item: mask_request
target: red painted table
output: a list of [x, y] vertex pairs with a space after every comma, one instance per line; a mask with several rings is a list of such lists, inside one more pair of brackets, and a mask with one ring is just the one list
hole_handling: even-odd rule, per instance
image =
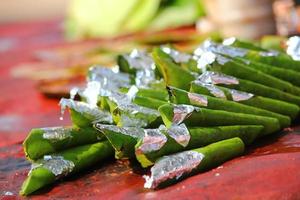
[[[92, 168], [81, 174], [66, 179], [31, 196], [34, 199], [56, 198], [80, 199], [204, 199], [300, 199], [300, 127], [295, 127], [259, 141], [248, 149], [246, 155], [225, 163], [221, 166], [205, 173], [194, 176], [168, 188], [156, 191], [142, 189], [144, 181], [142, 175], [149, 171], [143, 170], [136, 165], [125, 162], [108, 161]], [[59, 109], [57, 100], [48, 99], [39, 93], [35, 87], [35, 83], [30, 80], [13, 78], [11, 71], [14, 64], [35, 60], [31, 53], [38, 49], [51, 46], [64, 45], [60, 24], [56, 22], [21, 24], [0, 26], [0, 159], [0, 199], [19, 199], [18, 191], [30, 168], [30, 164], [25, 160], [21, 145], [22, 140], [26, 137], [28, 131], [33, 127], [53, 126], [69, 123], [68, 119], [63, 122], [59, 120]]]

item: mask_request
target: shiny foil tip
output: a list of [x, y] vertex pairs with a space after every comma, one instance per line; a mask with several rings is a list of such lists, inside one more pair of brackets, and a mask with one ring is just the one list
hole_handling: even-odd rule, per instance
[[48, 170], [54, 174], [57, 178], [66, 176], [72, 172], [75, 166], [75, 164], [71, 161], [65, 159], [61, 156], [59, 156], [45, 155], [43, 159], [39, 160], [38, 162], [33, 164], [32, 167], [31, 171], [28, 173], [30, 173], [37, 168], [41, 168], [40, 167], [48, 169]]
[[225, 94], [223, 90], [222, 90], [216, 86], [212, 84], [210, 84], [204, 83], [198, 80], [194, 81], [195, 84], [202, 87], [206, 88], [210, 93], [211, 94], [216, 97], [224, 99], [227, 99]]
[[123, 56], [127, 61], [130, 67], [131, 68], [136, 70], [136, 74], [135, 83], [137, 86], [142, 88], [144, 87], [148, 87], [150, 83], [154, 82], [156, 80], [155, 78], [155, 74], [154, 69], [155, 71], [155, 66], [154, 62], [152, 58], [146, 51], [134, 49], [129, 55], [123, 55]]
[[194, 93], [188, 92], [188, 96], [190, 103], [194, 105], [207, 107], [208, 103], [207, 97], [206, 96]]
[[195, 151], [185, 151], [183, 152], [177, 153], [169, 156], [165, 156], [158, 160], [151, 169], [151, 176], [145, 176], [143, 177], [147, 180], [146, 181], [144, 185], [145, 188], [154, 189], [156, 188], [166, 181], [174, 179], [176, 179], [176, 180], [189, 173], [194, 169], [197, 168], [201, 161], [204, 157], [204, 155]]
[[298, 36], [293, 36], [288, 39], [286, 43], [287, 45], [286, 53], [290, 56], [291, 56], [293, 60], [300, 61], [300, 37]]
[[232, 89], [229, 90], [232, 97], [232, 100], [237, 102], [242, 101], [244, 101], [250, 99], [254, 96], [254, 94], [240, 91]]
[[172, 138], [179, 144], [184, 147], [186, 147], [189, 143], [191, 137], [188, 129], [185, 124], [181, 123], [183, 124], [178, 125], [174, 124], [169, 128], [166, 131], [168, 135]]
[[59, 127], [51, 127], [47, 128], [41, 128], [41, 129], [43, 132], [43, 138], [47, 140], [54, 141], [59, 141], [67, 139], [72, 137], [71, 132], [72, 129], [71, 128]]
[[160, 113], [156, 110], [140, 106], [139, 106], [135, 104], [129, 104], [125, 105], [123, 104], [117, 108], [119, 112], [120, 120], [120, 124], [121, 122], [122, 126], [129, 126], [146, 127], [152, 122], [160, 116]]
[[227, 75], [222, 73], [210, 71], [206, 71], [199, 76], [197, 80], [198, 80], [205, 83], [209, 84], [213, 84], [215, 85], [220, 84], [231, 85], [235, 85], [239, 84], [239, 80], [236, 78], [232, 76]]
[[263, 51], [259, 52], [259, 55], [265, 57], [274, 57], [279, 55], [279, 52], [274, 50], [270, 50], [272, 51]]
[[97, 122], [94, 126], [97, 130], [105, 134], [105, 132], [106, 130], [111, 131], [115, 133], [126, 135], [135, 138], [143, 138], [145, 134], [144, 133], [144, 129], [136, 127], [120, 127], [113, 125], [109, 125], [98, 123]]
[[66, 108], [72, 109], [79, 113], [83, 115], [90, 120], [91, 120], [91, 123], [98, 123], [96, 122], [109, 123], [109, 124], [113, 123], [113, 120], [111, 115], [109, 112], [102, 110], [101, 110], [97, 107], [91, 106], [91, 105], [84, 102], [76, 101], [75, 100], [62, 98], [60, 101], [61, 111], [62, 115], [63, 115]]
[[173, 117], [173, 121], [172, 119], [173, 124], [175, 124], [179, 125], [181, 123], [191, 115], [194, 110], [196, 110], [197, 112], [197, 110], [194, 106], [181, 104], [179, 105], [174, 105], [173, 114], [174, 114]]
[[167, 141], [167, 137], [162, 133], [160, 129], [145, 129], [145, 134], [143, 138], [142, 139], [141, 145], [136, 149], [136, 153], [138, 154], [143, 153], [143, 154], [148, 153], [153, 151], [157, 151], [161, 149]]
[[92, 66], [89, 70], [88, 78], [88, 82], [94, 82], [92, 81], [98, 82], [102, 90], [115, 90], [120, 88], [121, 87], [128, 87], [131, 85], [130, 82], [130, 74], [119, 72], [117, 74], [115, 68], [101, 67], [103, 66], [94, 65], [96, 66]]
[[234, 37], [231, 37], [224, 39], [222, 43], [222, 44], [226, 46], [230, 46], [234, 44], [235, 43], [237, 39]]
[[180, 52], [172, 48], [165, 46], [164, 45], [161, 49], [167, 54], [177, 63], [187, 63], [191, 58], [192, 60], [192, 56], [186, 53]]
[[203, 42], [194, 52], [195, 55], [199, 56], [203, 54], [203, 52], [211, 52], [223, 55], [227, 55], [231, 57], [244, 57], [248, 52], [248, 50], [246, 49], [239, 48], [225, 45], [216, 43], [210, 40], [207, 40]]

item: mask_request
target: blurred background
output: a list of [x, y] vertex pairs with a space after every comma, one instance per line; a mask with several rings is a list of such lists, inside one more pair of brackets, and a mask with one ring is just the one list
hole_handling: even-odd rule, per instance
[[0, 23], [3, 24], [19, 22], [37, 21], [58, 19], [62, 19], [65, 17], [67, 8], [71, 0], [41, 0], [37, 1], [33, 0], [10, 0], [8, 1], [0, 1]]
[[299, 1], [295, 0], [187, 0], [83, 0], [10, 0], [10, 1], [0, 1], [0, 24], [54, 20], [62, 20], [66, 38], [75, 40], [79, 39], [95, 37], [109, 37], [133, 33], [141, 31], [152, 31], [189, 25], [193, 25], [202, 33], [217, 31], [221, 33], [225, 36], [236, 36], [244, 38], [255, 39], [267, 34], [293, 35], [299, 33], [299, 17], [300, 13], [298, 7]]

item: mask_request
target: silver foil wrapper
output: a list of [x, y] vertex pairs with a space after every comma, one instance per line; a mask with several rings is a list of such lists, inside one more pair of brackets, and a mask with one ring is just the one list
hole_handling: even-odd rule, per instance
[[201, 72], [206, 72], [210, 65], [216, 62], [221, 65], [223, 65], [232, 60], [230, 59], [225, 57], [215, 53], [216, 52], [209, 51], [205, 51], [199, 56], [194, 56], [194, 59], [198, 60], [197, 61], [197, 67], [203, 71]]
[[119, 72], [118, 74], [115, 69], [116, 68], [107, 68], [99, 66], [94, 66], [89, 69], [89, 73], [88, 78], [87, 87], [78, 91], [79, 95], [85, 98], [88, 104], [95, 106], [97, 105], [99, 95], [100, 96], [110, 96], [111, 91], [115, 91], [122, 87], [130, 87], [131, 83], [130, 77], [129, 74]]
[[80, 88], [76, 87], [75, 87], [71, 89], [69, 93], [70, 95], [70, 99], [74, 100], [76, 95], [80, 92]]
[[179, 125], [181, 123], [190, 116], [195, 109], [195, 107], [190, 105], [187, 105], [181, 104], [179, 105], [174, 105], [173, 113], [174, 113], [172, 122], [174, 123], [172, 124], [176, 124]]
[[80, 92], [80, 95], [85, 98], [86, 102], [91, 106], [93, 107], [97, 107], [98, 99], [99, 95], [103, 95], [104, 91], [101, 87], [101, 83], [97, 81], [88, 81], [87, 84], [86, 88]]
[[151, 152], [160, 150], [164, 145], [167, 141], [167, 137], [164, 135], [160, 129], [145, 129], [145, 134], [142, 140], [142, 141], [141, 145], [137, 148], [136, 152], [137, 154], [141, 153], [145, 154]]
[[124, 57], [127, 61], [130, 67], [136, 69], [136, 73], [135, 84], [139, 87], [148, 87], [151, 82], [155, 81], [155, 74], [154, 69], [155, 71], [155, 65], [153, 59], [144, 51], [135, 49], [128, 55], [124, 55]]
[[154, 69], [145, 69], [143, 70], [138, 70], [136, 73], [135, 83], [138, 87], [142, 88], [146, 88], [149, 87], [150, 84], [156, 81], [155, 76], [155, 74]]
[[216, 60], [217, 55], [215, 53], [211, 52], [204, 52], [198, 57], [194, 57], [197, 61], [197, 67], [202, 70], [202, 72], [208, 71], [207, 70], [208, 66], [215, 62]]
[[205, 88], [214, 96], [219, 98], [226, 99], [227, 99], [225, 94], [224, 91], [223, 91], [216, 86], [212, 84], [203, 83], [203, 82], [197, 80], [193, 82], [195, 83], [195, 84]]
[[133, 105], [129, 105], [120, 107], [117, 108], [119, 109], [121, 113], [120, 117], [121, 117], [120, 121], [123, 126], [131, 126], [142, 127], [146, 127], [152, 122], [156, 120], [160, 115], [160, 113], [156, 110], [131, 104]]
[[112, 90], [116, 90], [120, 88], [121, 87], [128, 87], [132, 84], [130, 82], [130, 78], [129, 74], [120, 72], [116, 73], [114, 69], [98, 66], [94, 66], [89, 69], [88, 83], [89, 82], [95, 81], [99, 83], [100, 83], [100, 85], [101, 89], [108, 90], [108, 91]]
[[61, 156], [45, 155], [43, 159], [39, 160], [38, 162], [33, 164], [30, 172], [28, 173], [30, 173], [37, 168], [41, 168], [40, 167], [48, 169], [51, 172], [58, 178], [66, 176], [72, 172], [75, 166], [75, 164], [71, 161], [65, 159]]
[[293, 36], [288, 39], [286, 43], [287, 45], [286, 53], [290, 56], [291, 56], [293, 60], [300, 61], [300, 37], [298, 36]]
[[64, 140], [72, 137], [71, 132], [71, 128], [59, 127], [51, 127], [47, 128], [41, 128], [41, 129], [43, 132], [43, 138], [47, 140], [54, 141], [52, 142]]
[[222, 43], [222, 44], [226, 46], [230, 46], [234, 44], [235, 43], [237, 39], [234, 37], [231, 37], [224, 39]]
[[229, 90], [232, 97], [232, 100], [237, 102], [247, 100], [253, 97], [254, 95], [255, 94], [240, 91], [232, 89]]
[[136, 95], [132, 93], [130, 94], [129, 95], [118, 92], [112, 91], [108, 97], [108, 98], [119, 106], [123, 104], [130, 104], [132, 100], [131, 97], [135, 96]]
[[172, 57], [173, 60], [177, 63], [185, 63], [189, 62], [190, 59], [192, 59], [192, 56], [186, 53], [180, 52], [172, 48], [165, 46], [161, 48], [163, 49], [162, 50], [171, 57]]
[[192, 151], [186, 151], [175, 154], [169, 156], [165, 156], [158, 160], [151, 169], [151, 176], [145, 176], [143, 177], [147, 180], [146, 181], [144, 185], [145, 188], [151, 188], [153, 189], [158, 187], [158, 186], [166, 181], [175, 179], [176, 180], [180, 178], [184, 175], [187, 175], [192, 172], [192, 170], [196, 169], [201, 162], [204, 157], [204, 155], [195, 151], [190, 150]]
[[279, 55], [279, 52], [274, 50], [270, 50], [272, 51], [263, 51], [259, 52], [259, 55], [265, 57], [274, 57]]
[[191, 104], [201, 106], [205, 106], [205, 108], [208, 104], [208, 102], [207, 97], [199, 94], [188, 92], [188, 97]]
[[101, 132], [105, 132], [105, 130], [108, 130], [117, 133], [129, 136], [135, 138], [143, 138], [145, 134], [144, 131], [144, 129], [136, 127], [120, 127], [113, 125], [107, 125], [99, 123], [96, 123], [95, 126], [95, 128]]
[[[184, 147], [185, 147], [189, 144], [190, 138], [191, 137], [189, 131], [184, 123], [177, 125], [173, 124], [170, 128], [166, 129], [165, 129], [167, 134], [172, 138], [179, 144]], [[163, 129], [162, 127], [159, 129]]]
[[124, 126], [128, 126], [145, 127], [160, 116], [160, 113], [156, 110], [145, 107], [140, 106], [131, 102], [130, 95], [116, 92], [112, 92], [110, 96], [109, 95], [109, 99], [117, 104], [117, 107], [114, 112], [120, 116], [120, 123]]
[[127, 99], [128, 97], [131, 102], [135, 97], [139, 90], [135, 85], [132, 85], [129, 89], [126, 95], [127, 95]]
[[153, 60], [147, 52], [142, 50], [135, 49], [128, 55], [124, 55], [124, 57], [127, 61], [131, 68], [138, 70], [148, 69], [153, 67], [152, 65], [154, 64]]
[[202, 82], [204, 83], [217, 85], [220, 84], [231, 85], [235, 85], [239, 84], [239, 80], [236, 78], [232, 76], [226, 75], [222, 73], [210, 71], [206, 71], [199, 76], [197, 80]]
[[248, 52], [248, 50], [246, 49], [239, 48], [216, 43], [211, 41], [212, 40], [205, 40], [194, 52], [194, 53], [196, 56], [200, 56], [205, 52], [211, 52], [223, 55], [227, 55], [231, 57], [244, 57]]
[[75, 101], [76, 100], [62, 98], [60, 101], [61, 111], [62, 115], [63, 115], [66, 108], [72, 109], [79, 113], [83, 115], [90, 120], [91, 120], [91, 123], [101, 122], [104, 123], [112, 124], [113, 122], [113, 120], [111, 115], [109, 112], [102, 110], [100, 110], [97, 106], [95, 107], [87, 103], [83, 102]]

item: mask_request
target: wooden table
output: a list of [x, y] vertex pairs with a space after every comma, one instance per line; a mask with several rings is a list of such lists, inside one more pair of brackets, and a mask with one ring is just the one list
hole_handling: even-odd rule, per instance
[[[170, 187], [156, 191], [142, 189], [144, 181], [142, 175], [150, 172], [137, 167], [138, 165], [127, 162], [118, 162], [111, 160], [94, 167], [74, 177], [67, 178], [63, 181], [49, 187], [30, 197], [34, 199], [56, 198], [77, 199], [273, 199], [300, 199], [300, 127], [295, 126], [280, 133], [256, 142], [253, 146], [249, 147], [245, 155], [225, 163], [221, 166], [205, 173], [194, 176]], [[52, 126], [71, 123], [67, 120], [59, 121], [59, 112], [58, 101], [54, 99], [48, 99], [37, 91], [34, 82], [30, 80], [13, 78], [10, 71], [14, 65], [22, 62], [33, 61], [32, 52], [38, 49], [51, 46], [65, 45], [62, 38], [61, 29], [58, 22], [7, 25], [0, 27], [0, 160], [0, 199], [19, 199], [18, 192], [30, 168], [30, 163], [24, 159], [21, 143], [31, 128], [36, 127]]]

